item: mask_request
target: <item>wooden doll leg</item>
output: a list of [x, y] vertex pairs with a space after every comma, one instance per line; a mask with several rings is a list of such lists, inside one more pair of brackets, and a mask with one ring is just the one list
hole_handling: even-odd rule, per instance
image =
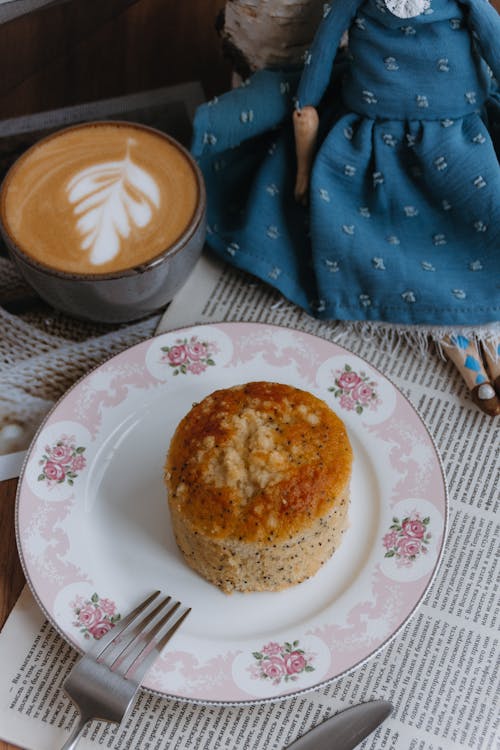
[[488, 373], [498, 395], [500, 396], [500, 335], [497, 338], [483, 343], [484, 359]]
[[443, 350], [447, 358], [451, 360], [458, 369], [471, 393], [472, 401], [484, 412], [490, 416], [500, 415], [500, 401], [483, 363], [482, 356], [477, 345], [474, 341], [463, 336], [453, 336], [445, 338], [442, 342]]

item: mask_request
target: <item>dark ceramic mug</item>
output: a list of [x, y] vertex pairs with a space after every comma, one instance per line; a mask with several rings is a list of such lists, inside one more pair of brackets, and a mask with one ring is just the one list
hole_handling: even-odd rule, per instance
[[[11, 168], [5, 178], [0, 191], [0, 231], [11, 256], [24, 278], [46, 302], [72, 316], [97, 322], [122, 323], [145, 317], [169, 303], [184, 284], [194, 267], [202, 251], [206, 234], [206, 193], [201, 171], [187, 150], [170, 136], [140, 124], [113, 122], [107, 123], [102, 122], [88, 123], [67, 128], [37, 143], [25, 152]], [[6, 217], [6, 205], [11, 173], [16, 169], [18, 163], [42, 144], [67, 132], [106, 124], [114, 126], [129, 126], [161, 137], [182, 154], [191, 167], [195, 182], [197, 194], [194, 211], [186, 227], [173, 243], [152, 257], [120, 270], [101, 273], [83, 273], [63, 270], [46, 264], [32, 254], [17, 241]]]

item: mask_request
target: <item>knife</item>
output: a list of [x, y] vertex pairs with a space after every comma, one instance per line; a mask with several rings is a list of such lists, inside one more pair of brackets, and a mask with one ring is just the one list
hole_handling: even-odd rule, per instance
[[392, 712], [393, 707], [390, 702], [383, 700], [375, 700], [353, 706], [337, 714], [318, 725], [288, 746], [284, 750], [352, 750], [375, 730]]

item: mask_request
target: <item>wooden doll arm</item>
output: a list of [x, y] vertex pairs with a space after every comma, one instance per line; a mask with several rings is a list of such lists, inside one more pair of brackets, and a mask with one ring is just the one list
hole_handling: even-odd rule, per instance
[[305, 205], [307, 201], [311, 172], [316, 150], [319, 121], [317, 110], [310, 105], [295, 111], [293, 116], [297, 163], [297, 170], [294, 194], [297, 201]]

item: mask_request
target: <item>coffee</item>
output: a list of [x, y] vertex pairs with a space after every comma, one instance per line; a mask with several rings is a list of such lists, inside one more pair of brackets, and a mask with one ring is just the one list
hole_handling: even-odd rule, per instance
[[21, 251], [42, 265], [71, 274], [107, 274], [139, 266], [161, 254], [180, 239], [192, 220], [199, 201], [199, 183], [189, 156], [172, 140], [156, 131], [134, 124], [106, 122], [78, 126], [55, 134], [41, 141], [20, 157], [7, 176], [2, 192], [1, 216], [5, 231]]

